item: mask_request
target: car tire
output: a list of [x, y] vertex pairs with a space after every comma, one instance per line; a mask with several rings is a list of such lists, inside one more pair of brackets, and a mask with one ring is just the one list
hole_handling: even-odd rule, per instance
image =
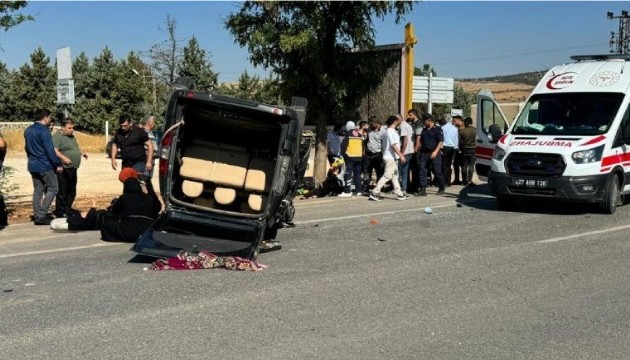
[[606, 187], [606, 192], [604, 198], [599, 205], [601, 211], [606, 214], [614, 214], [616, 210], [618, 205], [622, 203], [622, 196], [619, 187], [619, 177], [615, 174], [611, 174], [607, 182]]

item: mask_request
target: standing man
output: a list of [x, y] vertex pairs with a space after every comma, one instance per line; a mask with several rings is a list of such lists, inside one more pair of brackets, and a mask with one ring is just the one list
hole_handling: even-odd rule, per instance
[[441, 158], [441, 148], [444, 140], [441, 128], [436, 126], [434, 118], [431, 114], [427, 113], [423, 115], [423, 119], [425, 126], [417, 137], [415, 151], [419, 153], [420, 165], [420, 186], [418, 196], [426, 196], [426, 188], [429, 184], [428, 175], [428, 169], [433, 164], [433, 170], [437, 181], [438, 189], [436, 195], [440, 196], [444, 194], [444, 180], [442, 175]]
[[55, 152], [51, 136], [48, 127], [51, 121], [51, 113], [47, 110], [44, 109], [36, 111], [35, 122], [24, 131], [25, 145], [28, 161], [27, 167], [32, 177], [34, 191], [33, 198], [34, 225], [50, 225], [51, 219], [48, 214], [51, 205], [58, 191], [58, 182], [55, 173], [63, 171], [60, 161]]
[[62, 163], [63, 171], [57, 174], [59, 189], [56, 198], [56, 203], [54, 215], [57, 218], [66, 216], [71, 209], [76, 197], [77, 175], [77, 171], [80, 165], [82, 156], [87, 159], [87, 154], [83, 154], [80, 150], [76, 137], [73, 135], [74, 123], [72, 119], [68, 118], [61, 120], [61, 129], [56, 133], [52, 137], [55, 153]]
[[460, 133], [461, 139], [460, 144], [463, 158], [462, 173], [462, 185], [466, 186], [469, 185], [475, 185], [472, 180], [473, 176], [476, 159], [476, 128], [472, 124], [472, 118], [468, 117], [464, 121], [465, 126]]
[[[144, 118], [142, 125], [147, 134], [149, 139], [153, 145], [153, 151], [154, 155], [153, 160], [157, 157], [159, 157], [158, 150], [158, 141], [154, 131], [153, 130], [155, 127], [155, 116], [150, 115]], [[154, 167], [152, 167], [151, 170], [147, 170], [145, 175], [149, 178], [152, 178], [153, 170]], [[147, 158], [148, 156], [148, 148], [147, 150]]]
[[406, 193], [407, 191], [409, 172], [409, 166], [414, 150], [414, 143], [412, 139], [414, 135], [412, 126], [403, 119], [402, 115], [398, 115], [400, 125], [399, 126], [401, 140], [401, 152], [403, 153], [405, 161], [403, 163], [402, 159], [399, 164], [399, 178], [401, 186], [403, 193]]
[[384, 171], [382, 153], [382, 137], [385, 132], [380, 122], [375, 115], [369, 118], [369, 131], [367, 136], [365, 156], [367, 160], [366, 172], [367, 174], [367, 181], [365, 189], [369, 190], [371, 180], [372, 172], [376, 171], [377, 181], [383, 176]]
[[[409, 165], [409, 172], [411, 176], [411, 181], [408, 181], [408, 188], [405, 190], [409, 193], [415, 192], [419, 187], [419, 161], [416, 151], [412, 155], [410, 164]], [[416, 135], [419, 134], [423, 126], [422, 122], [416, 109], [410, 109], [408, 112], [408, 116], [407, 120], [412, 127], [413, 133], [413, 144], [415, 150], [415, 145]]]
[[[6, 206], [4, 198], [2, 193], [0, 193], [0, 229], [1, 229], [8, 225], [8, 219]], [[3, 164], [7, 151], [7, 144], [0, 132], [0, 175], [2, 174]]]
[[446, 186], [451, 186], [452, 168], [453, 161], [459, 146], [459, 136], [457, 127], [452, 124], [452, 119], [449, 115], [445, 115], [445, 124], [441, 127], [443, 133], [444, 141], [442, 149], [442, 172]]
[[378, 181], [376, 186], [369, 196], [369, 200], [382, 201], [380, 194], [382, 187], [389, 181], [391, 181], [398, 199], [399, 200], [407, 200], [408, 198], [401, 189], [398, 177], [398, 158], [401, 162], [406, 160], [400, 148], [400, 137], [396, 129], [400, 123], [400, 118], [394, 115], [387, 118], [386, 125], [388, 126], [386, 134], [384, 134], [382, 138], [383, 160], [385, 167], [383, 176]]
[[355, 123], [352, 121], [348, 121], [346, 125], [346, 134], [341, 143], [341, 155], [342, 153], [346, 165], [345, 182], [345, 187], [344, 192], [338, 195], [340, 197], [348, 197], [352, 196], [351, 185], [354, 184], [356, 194], [360, 195], [362, 191], [362, 180], [361, 176], [363, 168], [363, 163], [362, 159], [363, 153], [363, 137], [359, 130], [355, 128]]
[[119, 119], [119, 128], [114, 135], [114, 139], [111, 150], [111, 164], [113, 169], [117, 171], [116, 155], [119, 148], [121, 149], [122, 167], [133, 167], [139, 174], [144, 174], [148, 171], [151, 171], [153, 167], [153, 145], [144, 129], [134, 126], [129, 115], [122, 115]]
[[459, 140], [458, 145], [458, 149], [455, 154], [453, 161], [454, 180], [451, 185], [461, 185], [461, 178], [463, 178], [462, 172], [463, 158], [461, 147], [461, 131], [465, 126], [462, 117], [459, 115], [454, 115], [452, 124], [458, 129], [458, 134]]

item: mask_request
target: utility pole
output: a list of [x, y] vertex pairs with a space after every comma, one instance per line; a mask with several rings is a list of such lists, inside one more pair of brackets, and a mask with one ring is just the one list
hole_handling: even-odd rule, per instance
[[630, 54], [630, 16], [627, 10], [623, 10], [620, 15], [616, 16], [611, 12], [607, 12], [607, 19], [619, 19], [619, 26], [618, 33], [611, 32], [611, 37], [609, 43], [610, 49], [609, 53], [624, 54]]
[[404, 91], [405, 89], [406, 102], [405, 104], [406, 108], [401, 110], [403, 114], [404, 114], [412, 108], [413, 88], [414, 62], [414, 57], [413, 46], [417, 43], [417, 39], [414, 34], [414, 29], [412, 24], [408, 23], [405, 27], [405, 45], [406, 57], [407, 57], [405, 65], [405, 76], [402, 78], [405, 78]]

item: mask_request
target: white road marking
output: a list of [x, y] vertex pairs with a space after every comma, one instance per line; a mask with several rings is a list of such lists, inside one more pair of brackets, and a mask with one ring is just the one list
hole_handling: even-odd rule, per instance
[[[315, 219], [309, 220], [299, 221], [295, 221], [295, 224], [299, 225], [302, 224], [318, 223], [330, 221], [353, 219], [371, 216], [387, 215], [391, 214], [411, 212], [422, 212], [424, 209], [415, 208], [413, 209], [397, 210], [382, 212], [370, 213], [353, 215], [336, 217]], [[430, 207], [433, 209], [438, 208], [442, 208], [446, 207], [455, 206], [455, 203], [449, 204], [438, 205]]]
[[61, 248], [46, 250], [27, 252], [0, 255], [0, 259], [5, 258], [34, 255], [53, 253], [57, 252], [70, 251], [85, 249], [101, 247], [120, 245], [130, 245], [126, 243], [99, 243], [101, 244], [96, 244], [80, 246]]
[[619, 226], [606, 229], [598, 230], [587, 232], [576, 234], [566, 236], [547, 239], [537, 241], [534, 243], [539, 243], [541, 244], [557, 242], [561, 241], [568, 240], [602, 234], [616, 231], [623, 230], [630, 228], [630, 225], [622, 225], [624, 226]]

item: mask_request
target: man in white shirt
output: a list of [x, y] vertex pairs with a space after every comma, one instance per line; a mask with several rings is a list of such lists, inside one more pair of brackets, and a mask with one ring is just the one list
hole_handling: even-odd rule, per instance
[[452, 124], [452, 119], [449, 115], [445, 115], [445, 122], [442, 126], [444, 141], [442, 148], [442, 173], [446, 187], [452, 185], [451, 179], [452, 175], [452, 164], [459, 145], [459, 137], [458, 128]]
[[385, 167], [384, 174], [379, 180], [376, 186], [369, 196], [369, 199], [375, 201], [381, 201], [382, 199], [380, 192], [383, 186], [389, 181], [391, 181], [398, 200], [407, 200], [408, 198], [401, 189], [398, 177], [398, 160], [404, 162], [405, 158], [400, 148], [400, 137], [396, 130], [401, 121], [396, 115], [389, 117], [386, 122], [388, 128], [386, 133], [382, 138], [383, 143], [382, 147], [383, 155], [383, 160]]
[[402, 115], [397, 115], [400, 124], [399, 126], [401, 142], [401, 152], [403, 153], [405, 161], [400, 161], [399, 166], [399, 177], [402, 190], [405, 193], [407, 190], [408, 186], [409, 168], [411, 159], [414, 152], [414, 141], [413, 143], [414, 131], [412, 126], [403, 119]]

